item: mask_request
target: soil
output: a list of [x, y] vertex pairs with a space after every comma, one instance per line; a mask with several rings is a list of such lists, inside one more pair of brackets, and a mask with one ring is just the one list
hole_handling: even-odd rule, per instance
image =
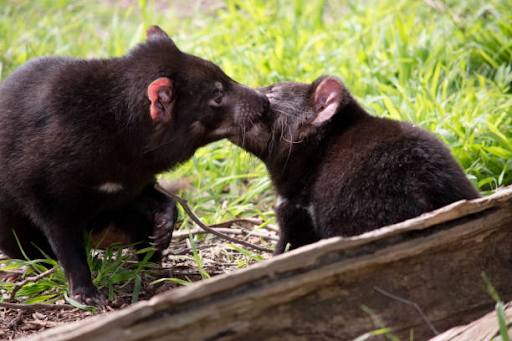
[[[45, 306], [32, 309], [30, 305], [22, 305], [23, 301], [9, 301], [10, 293], [0, 286], [1, 302], [10, 302], [19, 304], [19, 308], [0, 308], [0, 340], [11, 340], [36, 333], [67, 323], [83, 319], [94, 315], [103, 314], [130, 306], [132, 299], [133, 286], [121, 288], [120, 284], [116, 287], [121, 293], [103, 309], [95, 312], [87, 311], [73, 307], [63, 300], [55, 302], [52, 307]], [[189, 233], [175, 231], [172, 244], [165, 250], [161, 268], [153, 269], [142, 275], [142, 281], [139, 297], [139, 301], [148, 299], [159, 293], [177, 288], [183, 285], [174, 281], [165, 281], [155, 284], [150, 283], [161, 278], [173, 278], [189, 282], [202, 281], [202, 276], [194, 257], [189, 240], [184, 236]], [[197, 252], [201, 255], [203, 271], [211, 277], [221, 274], [233, 272], [257, 261], [227, 245], [226, 242], [213, 235], [205, 234], [200, 240], [195, 242]], [[274, 244], [277, 238], [277, 229], [271, 225], [267, 229], [259, 229], [256, 233], [268, 236], [265, 240], [260, 237], [245, 237], [239, 234], [241, 230], [249, 232], [258, 227], [258, 221], [250, 219], [226, 224], [231, 226], [237, 234], [228, 234], [232, 237], [244, 240], [252, 244], [269, 248]], [[25, 280], [23, 267], [15, 270], [0, 271], [0, 282], [20, 283]], [[270, 257], [270, 253], [262, 253], [256, 250], [255, 254], [259, 254], [265, 259]], [[0, 253], [0, 269], [2, 266], [1, 259], [7, 259]], [[66, 309], [54, 309], [65, 305]]]

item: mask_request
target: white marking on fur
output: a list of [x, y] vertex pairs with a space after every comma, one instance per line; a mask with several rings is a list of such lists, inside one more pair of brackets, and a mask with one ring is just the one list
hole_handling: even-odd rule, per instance
[[[295, 204], [295, 208], [298, 209], [305, 210], [308, 214], [312, 222], [314, 228], [317, 228], [318, 224], [318, 221], [315, 212], [315, 208], [313, 203], [308, 204], [310, 205], [304, 206], [299, 204]], [[283, 206], [288, 204], [289, 200], [281, 195], [277, 195], [276, 201], [275, 208], [278, 209]]]
[[282, 206], [287, 204], [288, 202], [289, 201], [285, 198], [279, 195], [278, 195], [276, 199], [276, 208], [278, 208]]
[[316, 227], [317, 227], [317, 221], [315, 213], [315, 211], [313, 203], [310, 203], [306, 208], [307, 212], [308, 212], [313, 223], [313, 226]]
[[308, 204], [310, 205], [305, 206], [297, 204], [294, 206], [298, 209], [305, 210], [308, 214], [311, 219], [314, 228], [315, 227], [316, 229], [317, 225], [317, 220], [313, 203]]
[[114, 193], [116, 193], [124, 189], [124, 186], [120, 183], [111, 182], [107, 182], [97, 187], [99, 191], [111, 194]]

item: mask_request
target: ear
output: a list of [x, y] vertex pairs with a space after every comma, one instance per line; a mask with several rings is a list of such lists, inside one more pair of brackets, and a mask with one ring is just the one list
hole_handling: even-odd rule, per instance
[[336, 112], [341, 101], [343, 88], [340, 82], [336, 78], [328, 77], [321, 81], [316, 88], [314, 96], [314, 106], [313, 108], [316, 116], [311, 123], [316, 126], [319, 126], [330, 119]]
[[173, 114], [173, 110], [175, 102], [175, 98], [173, 96], [172, 86], [172, 81], [168, 78], [158, 78], [151, 83], [148, 87], [148, 97], [151, 103], [150, 106], [150, 113], [151, 117], [155, 123], [168, 123], [172, 120]]
[[158, 39], [165, 38], [170, 40], [170, 38], [159, 26], [153, 25], [155, 26], [151, 26], [146, 32], [146, 36], [148, 40], [154, 39]]

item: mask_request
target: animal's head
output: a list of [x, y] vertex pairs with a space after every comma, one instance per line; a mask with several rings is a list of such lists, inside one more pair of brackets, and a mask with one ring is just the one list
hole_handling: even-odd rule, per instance
[[319, 78], [310, 84], [291, 82], [284, 82], [257, 89], [262, 93], [266, 95], [270, 102], [270, 108], [257, 120], [253, 120], [254, 124], [241, 135], [230, 138], [231, 141], [249, 151], [265, 161], [269, 158], [278, 158], [280, 154], [286, 157], [294, 148], [300, 150], [300, 146], [309, 144], [313, 141], [320, 140], [330, 123], [337, 114], [340, 108], [355, 102], [347, 89], [336, 77], [324, 76]]
[[[147, 30], [147, 40], [131, 51], [129, 57], [144, 65], [131, 76], [145, 80], [148, 115], [152, 122], [155, 148], [168, 143], [174, 138], [180, 138], [184, 149], [191, 149], [183, 152], [192, 152], [197, 148], [210, 142], [241, 133], [250, 121], [262, 114], [268, 105], [268, 99], [257, 91], [242, 85], [230, 78], [214, 63], [180, 51], [166, 33], [156, 26]], [[183, 145], [185, 139], [187, 144]]]

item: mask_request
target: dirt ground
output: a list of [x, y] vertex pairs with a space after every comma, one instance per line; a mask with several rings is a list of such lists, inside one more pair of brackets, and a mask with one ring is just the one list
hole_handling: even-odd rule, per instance
[[[0, 340], [11, 340], [36, 333], [67, 323], [83, 319], [91, 316], [125, 308], [131, 304], [131, 294], [133, 287], [126, 287], [119, 291], [127, 293], [120, 295], [104, 309], [96, 312], [85, 311], [71, 306], [63, 300], [56, 302], [53, 307], [39, 307], [35, 310], [30, 306], [22, 306], [12, 309], [0, 308]], [[179, 287], [182, 285], [172, 281], [165, 281], [152, 285], [150, 283], [161, 278], [175, 278], [187, 281], [200, 281], [202, 277], [197, 265], [193, 258], [193, 252], [189, 240], [185, 238], [189, 233], [174, 231], [173, 242], [169, 248], [165, 250], [161, 268], [156, 269], [147, 274], [142, 274], [142, 287], [140, 291], [139, 301], [148, 299], [159, 293]], [[196, 242], [196, 247], [202, 258], [204, 271], [212, 277], [221, 274], [236, 271], [240, 268], [248, 266], [256, 261], [226, 245], [225, 241], [215, 236], [207, 234], [203, 240]], [[221, 225], [225, 226], [230, 225], [234, 233], [228, 235], [234, 238], [242, 239], [252, 244], [269, 248], [277, 239], [277, 229], [273, 226], [256, 231], [257, 237], [245, 236], [259, 225], [257, 220], [250, 219]], [[8, 281], [14, 283], [23, 282], [23, 268], [7, 272], [0, 272], [0, 282]], [[270, 254], [254, 251], [265, 259], [270, 258]], [[9, 294], [4, 291], [0, 290], [5, 302]], [[226, 226], [219, 229], [225, 233], [230, 230]], [[54, 309], [64, 305], [66, 309]], [[1, 259], [5, 259], [0, 253], [0, 268], [1, 266]], [[198, 228], [192, 231], [199, 232]]]

